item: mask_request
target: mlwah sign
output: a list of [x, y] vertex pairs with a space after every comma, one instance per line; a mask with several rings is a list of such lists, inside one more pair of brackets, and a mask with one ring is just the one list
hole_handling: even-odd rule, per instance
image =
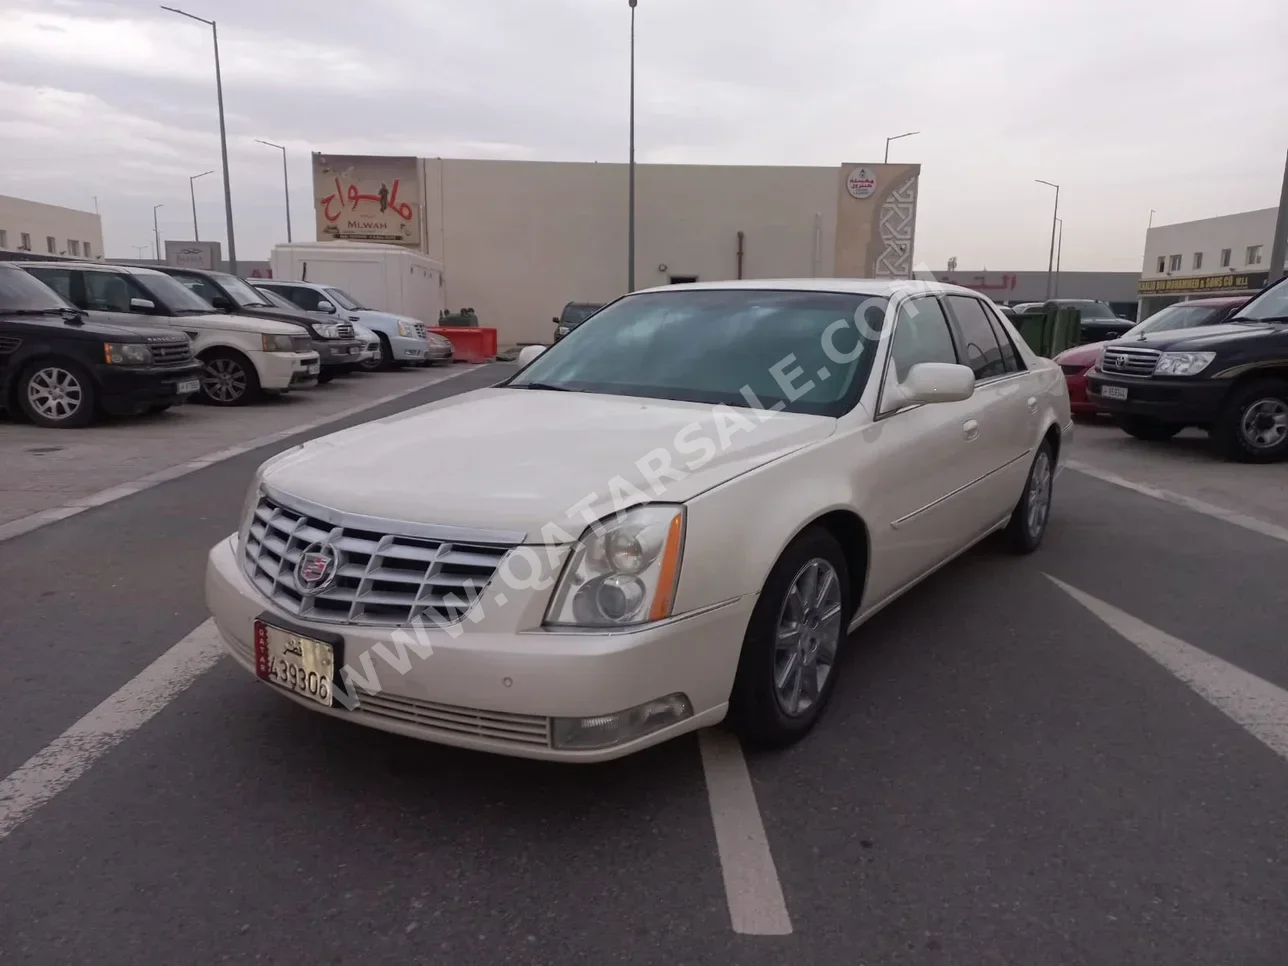
[[412, 157], [348, 156], [326, 156], [314, 153], [313, 158], [317, 236], [319, 240], [363, 240], [418, 246], [420, 242], [419, 209], [421, 204], [417, 159]]
[[848, 193], [853, 197], [862, 200], [870, 197], [876, 192], [877, 182], [875, 173], [870, 167], [860, 166], [851, 170], [847, 178], [846, 185]]

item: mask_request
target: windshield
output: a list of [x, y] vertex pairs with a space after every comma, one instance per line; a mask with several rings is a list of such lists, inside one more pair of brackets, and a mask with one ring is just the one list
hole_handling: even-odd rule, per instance
[[1126, 335], [1139, 336], [1150, 333], [1195, 327], [1209, 324], [1221, 313], [1222, 309], [1199, 305], [1188, 305], [1180, 303], [1165, 308], [1132, 328]]
[[221, 274], [214, 276], [218, 283], [239, 307], [271, 307], [270, 303], [250, 285], [236, 276]]
[[210, 314], [215, 312], [213, 306], [201, 296], [171, 276], [161, 273], [144, 272], [134, 276], [136, 281], [160, 303], [164, 304], [172, 313], [183, 314]]
[[1288, 276], [1285, 276], [1272, 287], [1260, 294], [1238, 311], [1237, 318], [1244, 320], [1288, 321]]
[[288, 301], [270, 290], [254, 286], [255, 292], [261, 296], [267, 304], [277, 308], [292, 309], [298, 311], [299, 307]]
[[53, 290], [23, 270], [0, 270], [0, 311], [19, 312], [44, 311], [77, 311]]
[[[518, 388], [528, 386], [738, 406], [760, 405], [809, 414], [839, 416], [852, 407], [868, 378], [887, 303], [884, 298], [834, 293], [758, 290], [708, 290], [631, 295], [603, 309], [539, 357], [508, 385]], [[860, 333], [856, 318], [865, 322]]]
[[1082, 319], [1099, 319], [1112, 320], [1118, 318], [1106, 303], [1092, 301], [1080, 301], [1068, 303], [1056, 303], [1061, 307], [1071, 307], [1079, 310]]
[[360, 304], [345, 292], [337, 288], [328, 287], [323, 290], [330, 300], [334, 302], [341, 308], [352, 311], [355, 310], [366, 310], [366, 307]]

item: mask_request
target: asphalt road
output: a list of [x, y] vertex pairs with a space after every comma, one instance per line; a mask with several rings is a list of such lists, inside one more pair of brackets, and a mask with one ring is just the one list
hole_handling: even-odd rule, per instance
[[[831, 709], [811, 738], [789, 751], [746, 758], [793, 932], [782, 937], [734, 934], [696, 737], [599, 767], [557, 766], [457, 752], [343, 724], [292, 706], [224, 659], [0, 841], [0, 963], [81, 964], [223, 963], [682, 964], [1224, 964], [1282, 966], [1288, 957], [1288, 761], [1055, 584], [1051, 576], [1278, 688], [1288, 690], [1288, 651], [1284, 638], [1288, 544], [1073, 472], [1058, 480], [1055, 511], [1044, 549], [1022, 560], [983, 547], [949, 566], [863, 628], [852, 643]], [[206, 619], [201, 587], [206, 549], [235, 527], [243, 491], [256, 465], [290, 439], [0, 544], [0, 641], [8, 672], [0, 708], [0, 779], [14, 771]], [[500, 378], [500, 368], [473, 372], [385, 407], [399, 410]]]

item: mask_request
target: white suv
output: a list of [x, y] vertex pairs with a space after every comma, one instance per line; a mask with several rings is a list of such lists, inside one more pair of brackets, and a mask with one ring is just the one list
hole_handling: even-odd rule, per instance
[[278, 393], [316, 386], [320, 369], [319, 354], [310, 348], [310, 337], [304, 328], [284, 322], [221, 313], [198, 295], [169, 275], [147, 268], [82, 263], [24, 262], [20, 266], [79, 308], [101, 314], [120, 316], [116, 321], [138, 324], [165, 325], [188, 333], [197, 356], [205, 364], [201, 390], [203, 401], [222, 406], [238, 406], [254, 401], [265, 391]]

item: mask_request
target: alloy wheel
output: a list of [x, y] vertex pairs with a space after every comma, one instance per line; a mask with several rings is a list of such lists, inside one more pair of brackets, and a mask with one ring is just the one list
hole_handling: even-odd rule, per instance
[[774, 657], [774, 690], [780, 708], [787, 716], [796, 717], [806, 714], [817, 701], [834, 666], [842, 634], [842, 591], [836, 570], [828, 560], [818, 557], [808, 561], [793, 578], [780, 610], [775, 630]]
[[207, 362], [203, 382], [203, 388], [207, 395], [221, 403], [231, 403], [241, 398], [246, 393], [248, 381], [244, 368], [233, 359], [217, 358]]
[[50, 421], [64, 421], [75, 415], [84, 403], [84, 390], [76, 376], [67, 370], [56, 366], [49, 366], [39, 370], [30, 378], [27, 390], [28, 401], [33, 410]]
[[1041, 450], [1035, 460], [1030, 477], [1028, 494], [1026, 523], [1030, 535], [1035, 538], [1041, 534], [1046, 523], [1050, 507], [1052, 482], [1051, 461], [1047, 451]]
[[1280, 398], [1270, 397], [1254, 401], [1245, 410], [1240, 423], [1241, 432], [1248, 445], [1260, 450], [1271, 449], [1283, 443], [1288, 437], [1288, 402]]

